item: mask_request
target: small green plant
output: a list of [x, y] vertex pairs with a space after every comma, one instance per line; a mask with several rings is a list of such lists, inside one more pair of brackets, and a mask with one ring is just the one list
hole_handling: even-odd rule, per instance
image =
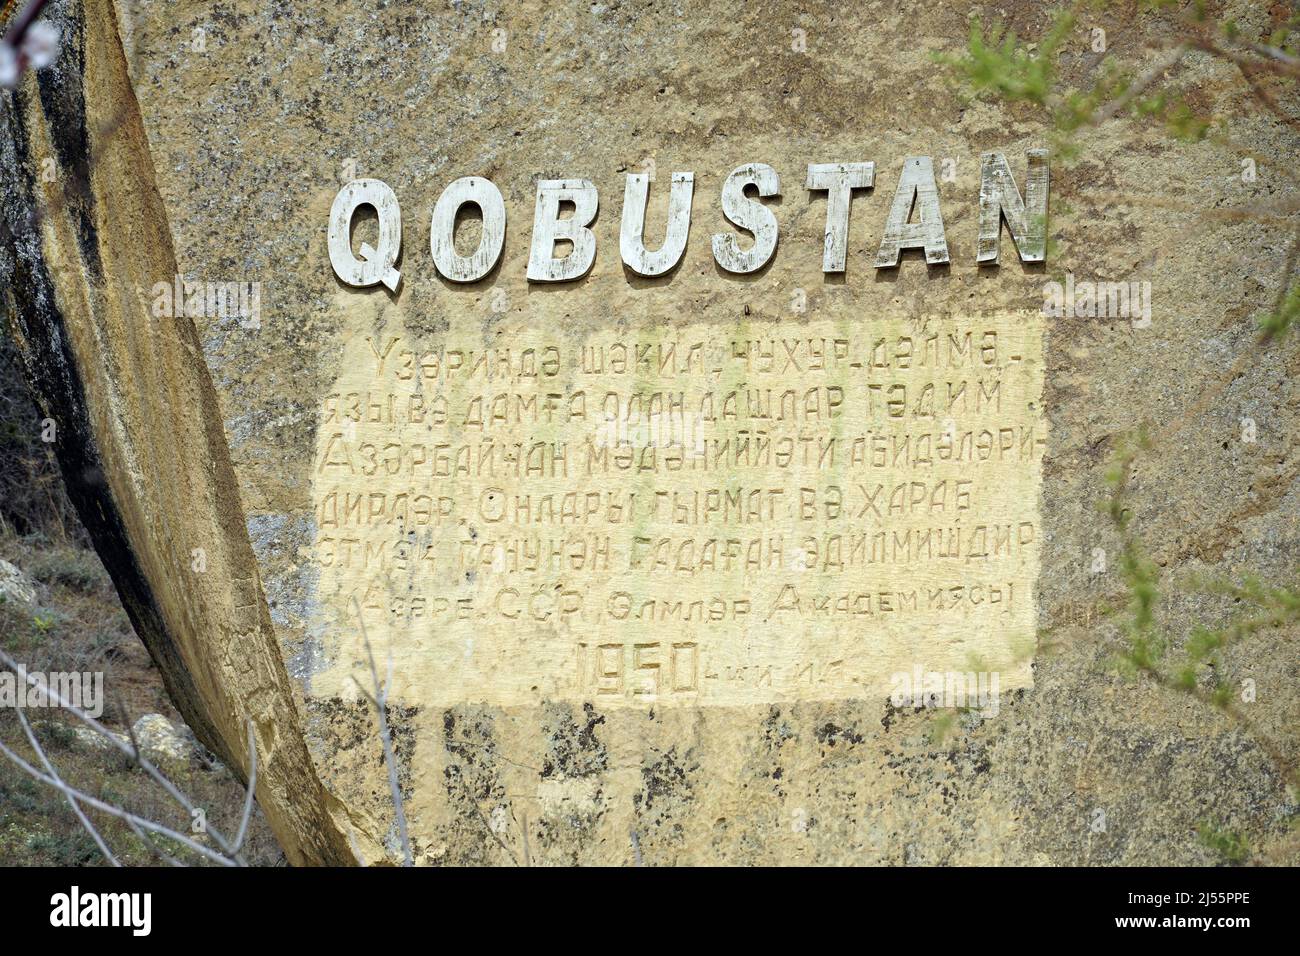
[[995, 25], [986, 31], [979, 20], [973, 21], [966, 55], [962, 57], [939, 56], [939, 60], [960, 70], [973, 88], [979, 92], [992, 92], [1012, 101], [1029, 101], [1042, 106], [1047, 104], [1053, 90], [1055, 58], [1063, 41], [1076, 24], [1073, 11], [1066, 11], [1057, 17], [1045, 38], [1040, 43], [1023, 48], [1013, 33]]
[[1203, 821], [1198, 826], [1197, 835], [1200, 843], [1217, 854], [1226, 864], [1239, 865], [1244, 863], [1251, 857], [1251, 850], [1246, 838], [1234, 831], [1230, 831], [1208, 821]]
[[1293, 283], [1274, 309], [1264, 315], [1260, 321], [1260, 337], [1266, 342], [1276, 341], [1280, 342], [1295, 325], [1300, 317], [1300, 282]]

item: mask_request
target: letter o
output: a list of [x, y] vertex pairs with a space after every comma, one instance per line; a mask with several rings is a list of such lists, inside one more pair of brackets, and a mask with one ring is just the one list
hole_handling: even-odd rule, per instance
[[[468, 283], [482, 279], [495, 267], [503, 248], [506, 225], [506, 211], [499, 189], [489, 180], [479, 177], [464, 177], [454, 181], [441, 193], [433, 211], [430, 230], [430, 246], [435, 265], [441, 275], [451, 282]], [[455, 246], [455, 226], [457, 213], [466, 202], [479, 206], [482, 217], [482, 234], [477, 249], [469, 256], [459, 256]]]

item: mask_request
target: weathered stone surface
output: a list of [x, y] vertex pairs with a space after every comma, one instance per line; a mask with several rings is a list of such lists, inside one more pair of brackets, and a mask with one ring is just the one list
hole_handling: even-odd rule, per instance
[[193, 748], [176, 730], [168, 719], [158, 714], [147, 714], [141, 716], [132, 727], [133, 734], [144, 756], [156, 764], [178, 763], [183, 764], [188, 762], [193, 752]]
[[[1196, 216], [1209, 205], [1296, 199], [1290, 180], [1239, 181], [1240, 156], [1212, 143], [1176, 147], [1157, 132], [1114, 121], [1090, 137], [1080, 163], [1052, 165], [1053, 245], [1045, 268], [1020, 265], [1007, 245], [999, 269], [976, 266], [980, 153], [1004, 150], [1017, 177], [1045, 134], [1029, 112], [956, 97], [930, 55], [962, 44], [968, 12], [936, 5], [593, 5], [562, 14], [539, 2], [393, 6], [145, 2], [119, 10], [156, 177], [185, 279], [260, 284], [260, 322], [206, 314], [194, 319], [233, 469], [214, 481], [252, 540], [251, 576], [297, 693], [313, 762], [357, 859], [398, 858], [357, 609], [382, 672], [392, 658], [394, 741], [417, 860], [426, 863], [1208, 863], [1195, 829], [1205, 819], [1244, 833], [1264, 859], [1296, 861], [1292, 803], [1259, 742], [1191, 700], [1115, 674], [1116, 628], [1101, 610], [1124, 594], [1116, 572], [1093, 573], [1094, 548], [1117, 554], [1115, 534], [1095, 505], [1108, 493], [1103, 473], [1121, 435], [1146, 420], [1167, 440], [1139, 463], [1128, 507], [1167, 584], [1161, 617], [1174, 640], [1231, 612], [1230, 602], [1182, 590], [1196, 575], [1285, 577], [1300, 556], [1300, 495], [1293, 437], [1300, 426], [1296, 351], [1264, 354], [1190, 425], [1171, 431], [1207, 382], [1252, 345], [1250, 316], [1271, 301], [1285, 249], [1280, 229]], [[417, 390], [426, 354], [553, 344], [570, 370], [586, 345], [840, 337], [863, 348], [940, 329], [1019, 331], [1035, 368], [1015, 385], [1003, 422], [1043, 438], [1023, 469], [972, 470], [979, 509], [1036, 530], [1023, 558], [1000, 555], [992, 570], [1031, 589], [1024, 615], [1008, 628], [971, 612], [946, 625], [936, 616], [828, 625], [791, 611], [789, 624], [677, 621], [617, 632], [607, 616], [611, 589], [678, 602], [733, 600], [750, 587], [746, 575], [662, 572], [522, 572], [475, 545], [500, 538], [483, 519], [484, 495], [631, 490], [625, 479], [422, 480], [425, 492], [451, 499], [445, 522], [423, 526], [436, 568], [343, 566], [327, 497], [344, 489], [362, 444], [412, 443], [415, 424], [384, 419], [388, 391], [465, 404], [471, 393], [438, 371]], [[334, 279], [325, 238], [330, 206], [344, 179], [382, 178], [401, 201], [404, 235], [399, 292], [351, 289]], [[459, 285], [439, 280], [429, 250], [428, 219], [444, 186], [464, 175], [487, 176], [502, 190], [509, 222], [501, 264], [481, 282]], [[537, 180], [587, 178], [600, 190], [595, 266], [580, 282], [550, 287], [525, 280]], [[715, 266], [708, 237], [728, 230], [717, 200], [726, 173], [746, 162], [767, 162], [781, 175], [780, 241], [770, 267], [738, 276]], [[662, 235], [671, 172], [695, 172], [694, 218], [682, 266], [659, 280], [629, 275], [617, 257], [624, 175], [653, 165], [647, 238]], [[905, 252], [897, 271], [872, 268], [905, 158], [955, 159], [955, 179], [939, 188], [951, 265], [929, 268], [920, 252]], [[887, 678], [904, 660], [930, 670], [961, 666], [970, 650], [1006, 677], [997, 715], [964, 714], [949, 739], [936, 742], [930, 713], [890, 705]], [[1295, 630], [1251, 635], [1225, 666], [1259, 685], [1255, 734], [1294, 748]], [[1152, 322], [1035, 317], [1047, 278], [1150, 280]], [[1295, 155], [1296, 135], [1249, 108], [1233, 71], [1192, 57], [1183, 75], [1239, 142], [1266, 156]], [[854, 194], [843, 278], [822, 274], [826, 198], [802, 188], [808, 163], [875, 161], [875, 190]], [[594, 594], [605, 618], [545, 619], [515, 622], [535, 590]], [[677, 644], [720, 650], [716, 691], [670, 679]], [[855, 571], [853, 591], [937, 586], [902, 563], [881, 576]], [[811, 468], [790, 482], [825, 506], [824, 484], [857, 484], [852, 473]], [[987, 21], [1004, 11], [1022, 35], [1046, 26], [1039, 4], [979, 8]], [[403, 474], [357, 479], [348, 487], [391, 497], [415, 486]], [[506, 441], [554, 440], [554, 423], [516, 422], [500, 430]], [[191, 514], [200, 498], [172, 482], [146, 499]], [[167, 257], [136, 272], [142, 294], [173, 277]], [[400, 530], [381, 513], [356, 540], [393, 544]], [[409, 379], [378, 363], [393, 340], [412, 356]], [[1080, 82], [1096, 62], [1084, 47], [1063, 56], [1065, 73]], [[827, 384], [803, 366], [772, 379], [776, 388]], [[710, 486], [649, 476], [640, 494]], [[758, 522], [762, 535], [796, 532], [784, 510]], [[834, 427], [853, 437], [880, 423], [862, 413]], [[620, 389], [667, 390], [657, 369]], [[962, 560], [951, 584], [989, 584]], [[618, 537], [670, 537], [671, 520]], [[761, 583], [769, 589], [803, 577], [790, 565]], [[232, 741], [238, 696], [224, 704], [224, 737]], [[822, 570], [810, 598], [839, 597]], [[1259, 424], [1258, 441], [1239, 440], [1242, 416]], [[452, 446], [467, 434], [463, 421], [438, 433]], [[349, 430], [340, 411], [352, 400], [364, 410]], [[663, 687], [695, 691], [678, 702]]]
[[112, 752], [115, 748], [114, 741], [130, 747], [130, 739], [129, 735], [108, 731], [108, 737], [90, 727], [78, 722], [72, 723], [61, 723], [57, 725], [60, 731], [70, 734], [72, 739], [80, 746], [89, 750]]

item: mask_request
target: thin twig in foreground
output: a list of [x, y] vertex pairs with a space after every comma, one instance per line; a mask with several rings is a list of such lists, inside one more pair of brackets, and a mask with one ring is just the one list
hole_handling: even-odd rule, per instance
[[405, 866], [413, 866], [413, 856], [403, 802], [400, 790], [399, 776], [393, 749], [391, 734], [387, 722], [387, 693], [392, 681], [392, 662], [391, 651], [388, 660], [387, 683], [381, 685], [359, 602], [355, 596], [352, 600], [365, 647], [375, 691], [373, 695], [357, 682], [359, 688], [375, 706], [378, 716], [379, 730], [387, 772], [391, 796], [394, 806]]
[[[121, 863], [110, 850], [101, 835], [74, 799], [65, 792], [64, 796], [83, 829], [89, 834], [102, 854], [113, 867], [120, 867]], [[29, 723], [22, 707], [16, 707], [15, 711], [24, 732], [33, 750], [50, 776], [61, 783], [63, 782], [52, 762], [45, 753]]]
[[[0, 649], [0, 662], [12, 670], [31, 686], [40, 689], [52, 700], [71, 713], [135, 762], [185, 810], [192, 820], [196, 810], [192, 802], [155, 766], [140, 751], [138, 747], [124, 742], [100, 723], [62, 696], [57, 688], [48, 687], [28, 673], [25, 667], [16, 661], [5, 652]], [[220, 850], [238, 865], [246, 865], [234, 847], [214, 828], [209, 827], [206, 832]]]

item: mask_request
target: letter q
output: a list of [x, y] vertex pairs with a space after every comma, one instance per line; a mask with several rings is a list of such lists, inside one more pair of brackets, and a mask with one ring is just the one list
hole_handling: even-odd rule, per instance
[[[394, 265], [401, 251], [401, 215], [397, 198], [389, 186], [377, 179], [358, 179], [345, 184], [336, 196], [331, 209], [328, 231], [328, 245], [331, 264], [337, 277], [349, 286], [370, 287], [381, 283], [395, 293], [402, 277]], [[357, 209], [366, 204], [375, 209], [379, 225], [378, 250], [363, 242], [360, 248], [361, 259], [354, 254], [351, 243], [351, 225]]]

